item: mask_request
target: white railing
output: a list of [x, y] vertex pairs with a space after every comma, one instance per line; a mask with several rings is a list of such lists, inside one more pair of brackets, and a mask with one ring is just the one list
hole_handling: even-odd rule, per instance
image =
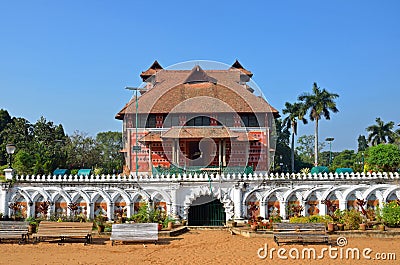
[[80, 175], [19, 175], [15, 176], [16, 181], [23, 182], [81, 182], [88, 183], [111, 182], [152, 182], [163, 182], [186, 181], [197, 181], [201, 182], [208, 181], [237, 181], [241, 180], [248, 181], [315, 181], [338, 181], [342, 180], [355, 181], [385, 181], [383, 180], [391, 181], [400, 179], [399, 173], [395, 172], [357, 173], [327, 173], [311, 174], [297, 173], [289, 174], [291, 173], [251, 174], [247, 175], [243, 174], [200, 174], [156, 175], [141, 175], [137, 176], [129, 175], [92, 175], [88, 176]]

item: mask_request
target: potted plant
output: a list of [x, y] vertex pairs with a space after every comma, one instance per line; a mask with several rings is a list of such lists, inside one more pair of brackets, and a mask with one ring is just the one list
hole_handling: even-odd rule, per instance
[[98, 233], [102, 233], [104, 232], [105, 224], [105, 219], [107, 218], [100, 214], [96, 216], [95, 217], [94, 222], [97, 228], [98, 232]]
[[339, 231], [344, 231], [344, 229], [345, 223], [344, 225], [343, 211], [339, 210], [341, 209], [337, 209], [334, 211], [333, 218], [335, 221]]
[[24, 220], [29, 223], [28, 232], [29, 234], [36, 233], [36, 229], [38, 224], [38, 221], [33, 217], [29, 217]]

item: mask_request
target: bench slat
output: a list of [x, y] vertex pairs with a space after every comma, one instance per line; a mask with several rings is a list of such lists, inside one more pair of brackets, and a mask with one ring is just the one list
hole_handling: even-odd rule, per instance
[[113, 241], [154, 241], [154, 242], [158, 241], [158, 223], [138, 223], [136, 224], [112, 224], [112, 230], [110, 240]]

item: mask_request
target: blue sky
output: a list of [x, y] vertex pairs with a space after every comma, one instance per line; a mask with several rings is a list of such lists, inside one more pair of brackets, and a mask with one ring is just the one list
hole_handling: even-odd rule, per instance
[[[400, 90], [400, 2], [395, 0], [377, 1], [292, 1], [187, 1], [0, 1], [0, 108], [7, 109], [12, 116], [23, 117], [34, 123], [42, 116], [51, 121], [62, 124], [69, 135], [76, 130], [86, 132], [93, 136], [102, 131], [121, 130], [121, 122], [113, 118], [130, 98], [132, 92], [125, 90], [125, 86], [137, 86], [141, 84], [140, 72], [147, 69], [156, 58], [165, 67], [177, 63], [190, 60], [211, 60], [231, 64], [237, 59], [248, 69], [254, 73], [253, 79], [263, 91], [270, 104], [281, 111], [286, 101], [294, 102], [301, 93], [310, 92], [314, 81], [321, 87], [340, 95], [337, 104], [340, 112], [332, 116], [330, 121], [323, 120], [320, 125], [320, 139], [335, 137], [332, 150], [357, 149], [357, 135], [366, 134], [365, 128], [375, 123], [375, 117], [381, 117], [385, 122], [392, 121], [400, 123], [398, 106]], [[299, 135], [313, 133], [313, 124], [299, 126]]]

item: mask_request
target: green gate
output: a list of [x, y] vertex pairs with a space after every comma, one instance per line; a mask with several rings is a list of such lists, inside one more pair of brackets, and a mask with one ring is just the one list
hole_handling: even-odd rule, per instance
[[217, 199], [212, 201], [204, 204], [192, 206], [189, 208], [188, 217], [188, 225], [193, 226], [221, 226], [225, 224], [226, 218], [226, 214], [222, 203]]

